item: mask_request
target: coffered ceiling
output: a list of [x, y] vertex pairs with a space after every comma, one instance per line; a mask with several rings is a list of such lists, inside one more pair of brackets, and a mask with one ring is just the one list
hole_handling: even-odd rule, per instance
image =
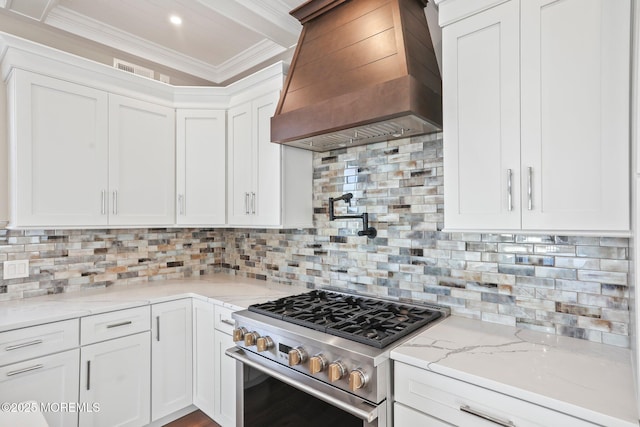
[[[289, 15], [289, 11], [302, 4], [305, 0], [0, 0], [0, 6], [6, 10], [29, 18], [40, 23], [173, 69], [216, 83], [228, 81], [259, 65], [268, 65], [292, 53], [302, 28], [296, 19]], [[183, 20], [179, 26], [168, 21], [171, 15], [178, 15]]]

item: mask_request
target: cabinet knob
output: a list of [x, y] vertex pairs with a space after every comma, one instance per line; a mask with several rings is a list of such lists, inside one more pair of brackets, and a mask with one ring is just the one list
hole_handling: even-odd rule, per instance
[[344, 377], [346, 370], [345, 366], [341, 363], [341, 362], [338, 361], [331, 363], [328, 368], [328, 375], [329, 381], [334, 382]]
[[261, 352], [265, 351], [274, 347], [274, 343], [272, 339], [270, 337], [266, 336], [265, 337], [261, 337], [257, 338], [256, 342], [257, 352]]
[[288, 354], [288, 358], [289, 366], [295, 366], [304, 363], [307, 359], [307, 354], [305, 350], [301, 347], [297, 347], [290, 350]]

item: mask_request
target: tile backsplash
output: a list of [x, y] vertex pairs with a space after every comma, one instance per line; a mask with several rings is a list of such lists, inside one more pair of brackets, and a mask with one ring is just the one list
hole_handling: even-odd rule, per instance
[[[314, 153], [314, 228], [300, 230], [243, 229], [149, 229], [24, 231], [0, 230], [0, 261], [27, 258], [31, 260], [30, 278], [2, 281], [0, 299], [18, 298], [112, 284], [183, 277], [219, 271], [231, 271], [244, 276], [285, 283], [305, 283], [308, 287], [329, 286], [386, 296], [415, 299], [449, 306], [453, 314], [490, 322], [512, 325], [624, 347], [629, 347], [629, 239], [611, 237], [514, 234], [443, 233], [443, 171], [441, 134], [437, 134], [322, 153]], [[336, 203], [336, 215], [367, 213], [372, 226], [379, 232], [375, 240], [357, 236], [362, 221], [328, 221], [328, 199], [348, 192], [353, 193], [352, 207], [341, 201]]]

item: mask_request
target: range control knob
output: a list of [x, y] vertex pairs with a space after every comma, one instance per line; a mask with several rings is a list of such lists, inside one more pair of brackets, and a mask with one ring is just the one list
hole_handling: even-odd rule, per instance
[[324, 370], [327, 366], [328, 361], [327, 360], [325, 356], [321, 354], [317, 354], [310, 358], [310, 367], [309, 369], [311, 374], [315, 374], [320, 372]]
[[233, 337], [233, 341], [236, 342], [243, 341], [244, 339], [245, 334], [247, 334], [247, 329], [243, 327], [239, 327], [241, 328], [235, 328], [232, 333]]
[[307, 359], [307, 354], [305, 350], [301, 347], [297, 347], [295, 348], [290, 350], [288, 354], [288, 358], [289, 366], [295, 366], [305, 362]]
[[261, 337], [257, 338], [256, 342], [257, 352], [261, 352], [265, 351], [274, 347], [274, 343], [272, 339], [268, 336], [264, 336], [266, 337]]
[[364, 387], [367, 381], [366, 375], [365, 375], [364, 371], [358, 368], [351, 371], [349, 375], [349, 387], [351, 391], [355, 391]]
[[252, 346], [256, 344], [256, 341], [260, 336], [257, 332], [253, 331], [252, 332], [246, 333], [244, 336], [244, 342], [245, 346]]
[[328, 375], [329, 381], [334, 382], [344, 377], [346, 373], [346, 369], [343, 363], [337, 361], [330, 364], [328, 368]]

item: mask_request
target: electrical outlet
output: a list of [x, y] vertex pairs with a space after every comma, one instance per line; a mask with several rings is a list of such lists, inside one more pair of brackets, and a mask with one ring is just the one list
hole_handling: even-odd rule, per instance
[[29, 276], [29, 260], [16, 260], [14, 261], [4, 261], [3, 266], [3, 279], [8, 280], [8, 279], [23, 278]]

